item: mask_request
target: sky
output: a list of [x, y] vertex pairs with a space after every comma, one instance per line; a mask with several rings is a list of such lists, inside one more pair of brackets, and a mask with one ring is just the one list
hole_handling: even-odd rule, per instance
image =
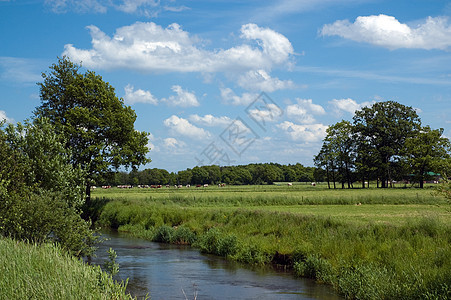
[[444, 129], [444, 136], [451, 138], [451, 3], [447, 1], [323, 0], [240, 1], [154, 0], [0, 0], [0, 118], [12, 123], [21, 122], [31, 117], [35, 108], [40, 105], [38, 82], [42, 82], [42, 75], [60, 57], [65, 56], [100, 75], [115, 88], [117, 96], [134, 109], [137, 115], [135, 129], [148, 132], [151, 163], [140, 168], [160, 168], [175, 172], [196, 166], [216, 164], [221, 166], [269, 162], [313, 166], [313, 158], [319, 151], [328, 126], [343, 120], [351, 121], [355, 111], [379, 101], [394, 101], [415, 108], [424, 125]]

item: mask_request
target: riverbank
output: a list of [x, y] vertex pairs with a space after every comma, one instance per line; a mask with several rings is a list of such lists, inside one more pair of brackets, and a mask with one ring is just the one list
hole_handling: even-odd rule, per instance
[[[294, 269], [299, 276], [310, 277], [333, 286], [339, 293], [349, 298], [370, 299], [437, 299], [449, 297], [451, 284], [451, 249], [450, 204], [443, 199], [423, 190], [394, 190], [391, 197], [386, 191], [372, 190], [345, 191], [353, 195], [337, 192], [305, 190], [292, 190], [267, 187], [255, 187], [267, 191], [256, 195], [255, 191], [239, 190], [235, 188], [188, 191], [139, 191], [141, 198], [121, 191], [95, 192], [101, 207], [99, 214], [99, 223], [149, 240], [172, 243], [189, 244], [205, 252], [252, 264], [278, 263]], [[119, 196], [114, 199], [100, 199], [114, 193]]]
[[0, 238], [0, 299], [106, 299], [133, 299], [125, 293], [126, 284], [114, 281], [109, 274], [103, 272], [99, 267], [89, 266], [82, 261], [65, 253], [56, 246], [50, 244], [34, 245], [16, 241], [6, 238]]

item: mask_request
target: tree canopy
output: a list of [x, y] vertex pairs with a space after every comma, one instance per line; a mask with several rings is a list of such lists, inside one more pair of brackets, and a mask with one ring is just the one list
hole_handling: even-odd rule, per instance
[[345, 120], [332, 125], [328, 129], [322, 148], [315, 158], [315, 164], [319, 167], [325, 169], [328, 179], [335, 182], [336, 178], [343, 183], [348, 182], [348, 188], [357, 175], [365, 188], [365, 180], [375, 180], [380, 181], [382, 187], [386, 187], [394, 179], [404, 179], [409, 176], [420, 183], [420, 187], [423, 187], [423, 182], [427, 177], [427, 172], [439, 172], [443, 175], [448, 174], [450, 151], [449, 140], [442, 137], [443, 129], [432, 130], [429, 126], [421, 127], [421, 120], [414, 109], [393, 101], [376, 102], [370, 107], [365, 107], [355, 112], [352, 123]]
[[74, 166], [79, 166], [87, 172], [87, 185], [86, 192], [89, 200], [90, 185], [92, 181], [120, 167], [134, 168], [151, 160], [145, 157], [149, 150], [147, 146], [148, 140], [146, 132], [141, 132], [134, 129], [134, 124], [136, 117], [134, 110], [124, 104], [123, 100], [116, 96], [114, 88], [108, 83], [103, 81], [102, 77], [89, 70], [84, 73], [79, 72], [82, 67], [72, 62], [67, 58], [58, 58], [58, 63], [50, 66], [50, 72], [42, 74], [43, 82], [39, 83], [41, 104], [34, 112], [36, 118], [48, 118], [57, 132], [65, 137], [65, 148], [70, 149], [72, 153], [71, 161]]

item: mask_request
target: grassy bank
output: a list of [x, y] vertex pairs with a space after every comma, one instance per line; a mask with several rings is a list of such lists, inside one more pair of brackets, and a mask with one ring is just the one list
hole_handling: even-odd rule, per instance
[[[190, 244], [206, 252], [253, 264], [279, 263], [292, 267], [299, 276], [310, 277], [332, 285], [342, 294], [350, 298], [365, 299], [447, 299], [451, 297], [451, 209], [449, 202], [427, 190], [408, 189], [332, 191], [307, 187], [237, 187], [182, 190], [110, 190], [96, 192], [99, 203], [104, 204], [99, 215], [99, 223], [155, 241]], [[100, 200], [104, 196], [113, 198]]]
[[46, 244], [39, 246], [24, 243], [0, 237], [0, 299], [131, 299], [130, 295], [125, 295], [125, 284], [116, 283], [107, 273], [101, 271], [100, 267], [92, 267], [75, 258], [70, 256], [54, 245]]

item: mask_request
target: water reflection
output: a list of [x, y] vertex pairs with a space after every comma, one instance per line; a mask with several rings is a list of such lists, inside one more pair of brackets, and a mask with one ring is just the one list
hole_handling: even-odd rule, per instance
[[110, 239], [102, 244], [93, 263], [101, 263], [108, 257], [107, 250], [111, 247], [116, 251], [118, 256], [117, 260], [120, 265], [119, 279], [129, 278], [128, 288], [130, 293], [135, 296], [142, 297], [149, 294], [153, 300], [164, 299], [230, 299], [322, 299], [330, 300], [341, 299], [327, 286], [317, 284], [311, 280], [295, 279], [290, 273], [278, 271], [271, 268], [250, 268], [241, 264], [224, 260], [215, 256], [201, 254], [196, 249], [178, 246], [148, 242], [143, 240], [130, 238], [116, 233], [109, 233], [104, 235]]

